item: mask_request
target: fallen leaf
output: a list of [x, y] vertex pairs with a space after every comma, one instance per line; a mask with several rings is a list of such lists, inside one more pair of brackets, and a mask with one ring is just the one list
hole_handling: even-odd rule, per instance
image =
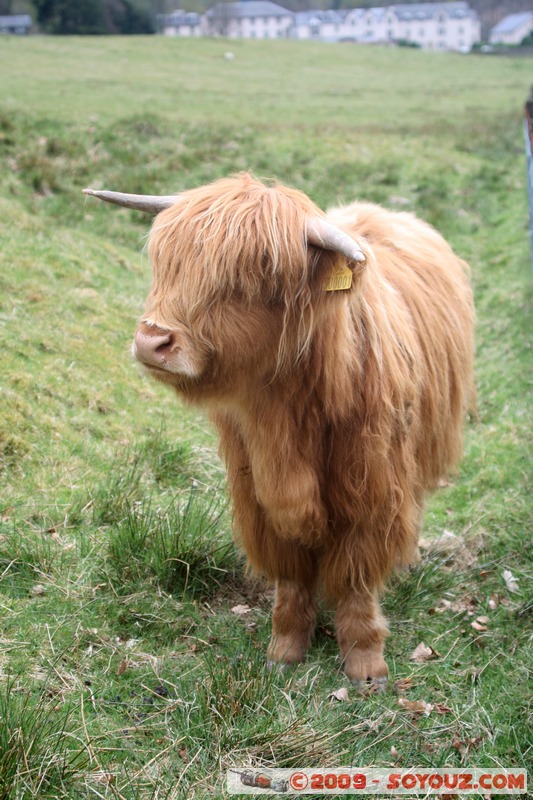
[[477, 599], [471, 595], [465, 595], [463, 598], [453, 601], [446, 599], [441, 599], [433, 609], [430, 609], [430, 613], [442, 613], [449, 611], [456, 613], [466, 613], [472, 616], [475, 612], [475, 609], [478, 604]]
[[453, 713], [453, 709], [450, 708], [443, 704], [439, 703], [438, 703], [434, 705], [435, 710], [440, 714], [444, 714]]
[[428, 613], [432, 614], [437, 613], [442, 613], [446, 611], [451, 609], [452, 604], [450, 600], [443, 599], [438, 602], [436, 606], [430, 609]]
[[476, 618], [476, 622], [477, 622], [482, 625], [487, 625], [489, 622], [489, 617], [485, 616], [480, 616]]
[[502, 575], [505, 582], [506, 586], [509, 591], [514, 593], [519, 591], [518, 583], [518, 579], [514, 577], [510, 570], [504, 570], [503, 575]]
[[46, 594], [46, 590], [44, 585], [42, 584], [36, 584], [31, 587], [29, 592], [30, 596], [36, 597], [37, 596], [42, 596]]
[[471, 623], [471, 627], [475, 630], [479, 632], [483, 632], [488, 630], [488, 629], [487, 625], [481, 624], [476, 620]]
[[239, 604], [231, 608], [232, 613], [233, 613], [239, 616], [245, 615], [251, 611], [251, 608], [247, 605], [243, 604]]
[[123, 674], [126, 670], [128, 665], [127, 660], [123, 659], [120, 664], [117, 670], [117, 675], [119, 676]]
[[453, 735], [451, 744], [452, 748], [453, 748], [461, 752], [465, 750], [465, 745], [464, 743], [456, 732]]
[[181, 759], [185, 761], [189, 760], [188, 752], [186, 748], [182, 748], [178, 749], [178, 754]]
[[433, 705], [420, 700], [409, 700], [405, 698], [398, 698], [398, 704], [408, 712], [416, 716], [423, 714], [429, 716], [433, 708]]
[[475, 737], [462, 740], [458, 733], [454, 733], [451, 744], [452, 747], [460, 752], [463, 757], [468, 753], [470, 749], [475, 748], [480, 744], [482, 740], [482, 736]]
[[415, 649], [411, 655], [410, 659], [420, 663], [441, 656], [434, 649], [428, 646], [424, 642], [420, 642]]
[[400, 694], [403, 692], [408, 691], [412, 686], [413, 682], [411, 677], [406, 677], [408, 678], [398, 680], [394, 684], [394, 689]]
[[390, 753], [393, 758], [397, 758], [399, 756], [399, 752], [395, 746], [391, 746]]
[[338, 701], [348, 701], [349, 699], [348, 690], [344, 687], [343, 687], [333, 692], [328, 695], [328, 699], [334, 699]]
[[489, 599], [488, 603], [489, 609], [494, 610], [498, 607], [500, 600], [498, 593], [494, 593]]

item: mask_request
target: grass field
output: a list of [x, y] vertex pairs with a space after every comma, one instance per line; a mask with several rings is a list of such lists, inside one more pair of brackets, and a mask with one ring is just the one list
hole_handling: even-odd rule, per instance
[[[155, 38], [2, 39], [0, 51], [0, 332], [2, 344], [0, 446], [0, 798], [224, 798], [225, 770], [233, 766], [526, 767], [532, 762], [527, 686], [530, 664], [531, 460], [531, 330], [529, 320], [531, 292], [522, 114], [532, 75], [531, 60], [422, 53], [418, 51], [280, 42], [182, 41]], [[132, 212], [100, 206], [80, 193], [88, 185], [136, 192], [171, 193], [245, 168], [304, 189], [321, 207], [359, 197], [414, 211], [438, 227], [471, 266], [477, 306], [479, 418], [469, 425], [463, 469], [428, 503], [421, 564], [393, 580], [383, 600], [392, 630], [385, 649], [392, 676], [386, 693], [362, 695], [348, 687], [348, 701], [332, 700], [331, 693], [345, 686], [326, 609], [308, 660], [288, 674], [265, 670], [271, 590], [248, 576], [231, 542], [230, 521], [214, 436], [203, 417], [139, 374], [130, 361], [129, 345], [151, 277], [143, 248], [149, 221]], [[434, 649], [434, 657], [421, 663], [409, 658], [420, 641]]]

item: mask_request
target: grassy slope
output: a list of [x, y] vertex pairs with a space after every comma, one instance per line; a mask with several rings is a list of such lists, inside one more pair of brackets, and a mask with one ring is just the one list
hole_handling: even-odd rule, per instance
[[[528, 493], [528, 338], [526, 305], [530, 281], [521, 112], [530, 79], [531, 62], [280, 42], [184, 42], [160, 39], [42, 39], [4, 42], [0, 54], [0, 146], [5, 165], [0, 177], [0, 330], [2, 349], [0, 603], [4, 616], [0, 642], [0, 670], [13, 676], [0, 700], [0, 797], [165, 796], [204, 796], [212, 784], [222, 794], [219, 769], [237, 764], [320, 765], [523, 765], [529, 755], [524, 711], [527, 630], [526, 575], [530, 503]], [[394, 680], [410, 680], [410, 686], [331, 706], [327, 693], [343, 685], [327, 613], [308, 662], [289, 675], [265, 674], [263, 660], [268, 634], [268, 593], [246, 578], [231, 549], [213, 437], [196, 410], [179, 407], [171, 395], [141, 379], [128, 358], [129, 341], [150, 277], [141, 250], [148, 223], [129, 212], [85, 202], [79, 190], [88, 183], [131, 191], [175, 191], [245, 167], [296, 184], [323, 206], [357, 196], [413, 209], [437, 225], [472, 266], [478, 309], [479, 421], [469, 428], [461, 477], [431, 500], [425, 537], [435, 539], [446, 529], [460, 537], [426, 550], [421, 567], [397, 579], [384, 599], [392, 630], [387, 649]], [[398, 694], [447, 707], [450, 711], [415, 718], [398, 704]], [[441, 657], [418, 666], [408, 658], [421, 639], [435, 648]], [[519, 593], [509, 593], [501, 576], [506, 567], [519, 579]], [[478, 615], [489, 616], [488, 630], [475, 633], [470, 624]], [[253, 609], [240, 619], [229, 608], [244, 601]], [[493, 611], [487, 601], [497, 593], [500, 602]]]

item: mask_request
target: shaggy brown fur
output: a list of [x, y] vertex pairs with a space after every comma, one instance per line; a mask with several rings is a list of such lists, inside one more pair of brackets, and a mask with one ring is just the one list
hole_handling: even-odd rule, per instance
[[310, 645], [315, 622], [315, 596], [318, 591], [336, 608], [336, 630], [346, 673], [353, 681], [384, 677], [383, 641], [388, 631], [376, 597], [391, 570], [416, 559], [424, 494], [458, 464], [465, 410], [472, 402], [473, 308], [466, 267], [436, 231], [410, 214], [389, 212], [373, 204], [357, 203], [328, 212], [327, 219], [358, 240], [366, 256], [366, 265], [349, 264], [355, 271], [351, 290], [326, 293], [327, 278], [346, 258], [306, 244], [306, 219], [323, 214], [304, 194], [281, 186], [266, 186], [245, 173], [181, 195], [178, 202], [156, 218], [148, 247], [155, 276], [140, 329], [147, 336], [171, 332], [165, 369], [151, 369], [157, 378], [175, 387], [182, 397], [207, 407], [218, 430], [235, 511], [235, 529], [252, 569], [277, 584], [269, 659], [287, 662], [301, 661]]

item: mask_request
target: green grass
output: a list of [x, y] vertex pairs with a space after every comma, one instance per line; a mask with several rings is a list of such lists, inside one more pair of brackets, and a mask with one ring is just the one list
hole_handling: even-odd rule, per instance
[[[195, 798], [224, 796], [224, 770], [236, 766], [527, 766], [531, 761], [527, 699], [531, 606], [527, 601], [531, 545], [530, 262], [521, 117], [531, 78], [531, 61], [401, 50], [282, 42], [181, 41], [154, 38], [6, 39], [0, 51], [0, 337], [2, 345], [0, 445], [0, 798]], [[215, 437], [199, 411], [179, 405], [172, 395], [143, 377], [132, 365], [128, 347], [149, 283], [149, 267], [143, 249], [149, 222], [132, 212], [100, 206], [80, 194], [87, 184], [128, 191], [173, 192], [244, 168], [298, 186], [323, 206], [358, 197], [412, 210], [437, 226], [472, 267], [477, 309], [479, 418], [468, 427], [462, 472], [428, 502], [422, 563], [392, 581], [383, 599], [391, 630], [386, 649], [392, 677], [386, 694], [362, 696], [350, 687], [348, 702], [331, 702], [329, 694], [343, 685], [330, 614], [322, 608], [317, 636], [307, 662], [288, 673], [265, 670], [271, 590], [246, 574], [243, 559], [235, 553]], [[415, 716], [399, 704], [400, 696], [433, 704], [430, 716]], [[439, 656], [419, 665], [409, 657], [422, 640]], [[507, 569], [518, 579], [518, 592], [510, 592], [502, 576]], [[479, 617], [489, 617], [483, 632], [470, 625]], [[231, 611], [239, 604], [250, 607], [242, 616]]]

